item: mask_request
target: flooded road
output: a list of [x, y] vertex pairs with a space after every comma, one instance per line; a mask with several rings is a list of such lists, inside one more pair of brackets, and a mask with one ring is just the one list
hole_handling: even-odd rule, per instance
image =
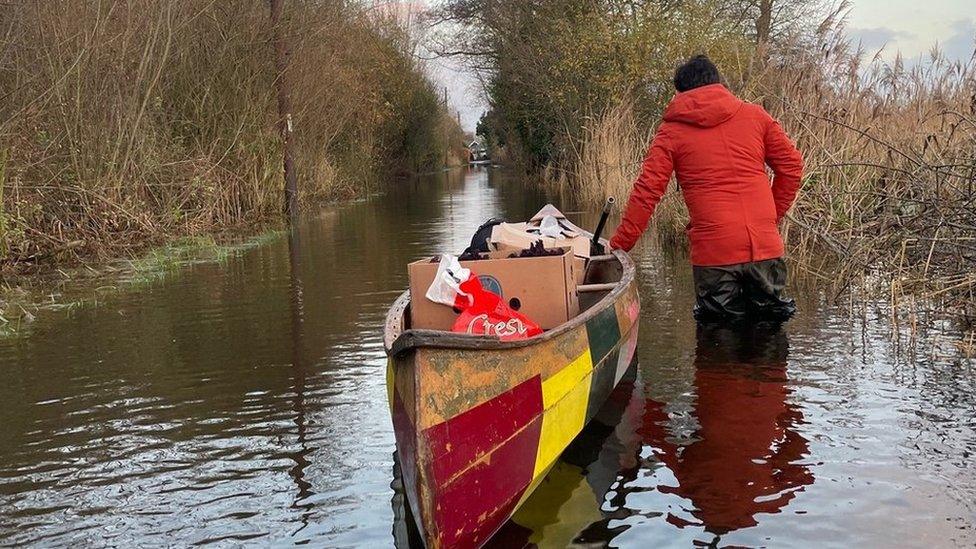
[[[0, 546], [219, 545], [366, 547], [401, 546], [410, 538], [395, 477], [394, 440], [387, 406], [381, 324], [387, 308], [407, 282], [405, 263], [422, 256], [463, 249], [475, 228], [491, 215], [520, 220], [535, 212], [546, 198], [517, 186], [503, 171], [440, 174], [401, 184], [383, 196], [339, 208], [306, 223], [294, 235], [220, 264], [194, 266], [178, 277], [90, 308], [42, 316], [23, 337], [0, 341]], [[638, 363], [526, 504], [493, 542], [495, 546], [585, 547], [726, 546], [973, 546], [976, 540], [976, 369], [935, 334], [911, 355], [897, 354], [885, 308], [869, 306], [856, 314], [826, 305], [816, 291], [797, 293], [801, 314], [785, 327], [697, 330], [690, 314], [693, 296], [687, 258], [647, 244], [636, 252], [643, 309]], [[589, 227], [593, 217], [569, 216]]]

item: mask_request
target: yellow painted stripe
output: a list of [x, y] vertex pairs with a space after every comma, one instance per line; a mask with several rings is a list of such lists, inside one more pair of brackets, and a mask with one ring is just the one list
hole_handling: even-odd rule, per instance
[[571, 441], [583, 428], [589, 395], [591, 374], [593, 366], [589, 348], [581, 356], [542, 383], [544, 410], [542, 427], [533, 476], [535, 480], [544, 474]]
[[546, 411], [578, 385], [580, 380], [591, 371], [593, 366], [589, 348], [586, 348], [583, 353], [571, 363], [542, 382], [543, 406]]

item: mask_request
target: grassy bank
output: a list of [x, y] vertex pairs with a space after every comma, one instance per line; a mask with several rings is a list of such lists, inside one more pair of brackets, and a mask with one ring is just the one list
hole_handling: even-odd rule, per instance
[[14, 285], [4, 283], [0, 288], [0, 337], [20, 335], [26, 332], [37, 316], [54, 311], [68, 311], [97, 304], [125, 292], [139, 290], [177, 274], [191, 264], [221, 262], [283, 236], [283, 230], [267, 228], [248, 235], [232, 232], [176, 238], [159, 247], [149, 249], [130, 259], [119, 259], [92, 264], [77, 265], [70, 267], [45, 269], [33, 276], [18, 276]]
[[416, 56], [411, 13], [342, 2], [286, 2], [279, 29], [288, 46], [288, 69], [282, 74], [276, 68], [268, 3], [248, 0], [54, 0], [42, 2], [10, 2], [0, 7], [0, 218], [0, 272], [9, 286], [15, 277], [60, 267], [132, 257], [176, 239], [277, 224], [283, 205], [282, 153], [276, 92], [276, 84], [286, 80], [291, 94], [296, 169], [302, 206], [361, 195], [376, 188], [387, 174], [421, 171], [440, 166], [461, 145], [460, 131]]
[[[522, 20], [516, 4], [483, 10], [474, 16], [462, 9], [470, 4], [455, 1], [446, 16], [462, 23], [455, 47], [488, 64], [485, 77], [494, 108], [485, 121], [484, 130], [525, 168], [597, 205], [609, 194], [627, 196], [655, 124], [672, 93], [670, 78], [676, 62], [693, 52], [707, 52], [721, 68], [730, 88], [746, 99], [763, 104], [785, 127], [806, 157], [807, 173], [795, 207], [784, 228], [792, 263], [838, 295], [852, 287], [889, 297], [895, 309], [934, 306], [973, 317], [976, 313], [976, 83], [976, 62], [951, 62], [934, 53], [931, 58], [912, 65], [867, 59], [845, 36], [842, 10], [828, 11], [815, 3], [771, 2], [780, 15], [771, 22], [748, 10], [754, 3], [704, 0], [677, 4], [558, 1], [550, 2], [554, 18], [541, 27], [515, 27], [529, 35], [516, 44], [500, 21]], [[555, 33], [554, 43], [593, 45], [599, 63], [574, 63], [556, 47], [543, 78], [529, 79], [520, 72], [533, 66], [524, 44], [541, 46]], [[682, 243], [687, 214], [679, 196], [671, 190], [655, 215], [655, 225], [661, 237]], [[527, 108], [520, 98], [543, 96]]]

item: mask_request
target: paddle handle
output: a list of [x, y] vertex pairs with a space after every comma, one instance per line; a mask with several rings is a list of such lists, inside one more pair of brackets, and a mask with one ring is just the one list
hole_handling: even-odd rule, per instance
[[602, 213], [596, 228], [593, 234], [593, 237], [591, 243], [593, 248], [599, 249], [600, 245], [599, 241], [608, 219], [615, 201], [614, 197], [610, 196], [606, 200]]

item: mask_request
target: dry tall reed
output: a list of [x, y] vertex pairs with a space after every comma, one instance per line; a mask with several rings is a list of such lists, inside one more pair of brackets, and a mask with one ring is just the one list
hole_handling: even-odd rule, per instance
[[[926, 303], [934, 300], [972, 312], [976, 309], [976, 77], [975, 61], [951, 62], [935, 51], [929, 60], [907, 67], [900, 59], [889, 65], [877, 61], [863, 67], [861, 51], [853, 50], [841, 31], [822, 34], [820, 52], [801, 51], [776, 59], [746, 82], [740, 93], [761, 103], [786, 126], [805, 156], [808, 174], [790, 219], [790, 249], [793, 256], [845, 289], [852, 279], [865, 273], [889, 282], [894, 306], [910, 295]], [[830, 250], [841, 261], [830, 264], [841, 272], [824, 272], [823, 249]]]
[[[571, 178], [566, 176], [560, 184], [574, 189], [577, 196], [585, 202], [601, 205], [608, 195], [618, 197], [622, 208], [641, 167], [642, 160], [651, 137], [646, 127], [636, 119], [632, 102], [628, 97], [608, 108], [602, 115], [588, 117], [577, 152]], [[687, 208], [675, 191], [675, 186], [673, 182], [658, 207], [652, 222], [661, 237], [672, 243], [682, 243], [680, 235], [688, 220]]]
[[[40, 2], [11, 2], [0, 5], [0, 184], [0, 247], [4, 269], [49, 259], [116, 256], [177, 235], [198, 234], [277, 218], [282, 206], [281, 154], [274, 94], [275, 68], [267, 3], [248, 0], [47, 0]], [[283, 18], [284, 34], [290, 46], [288, 83], [292, 90], [300, 192], [305, 203], [363, 193], [377, 173], [390, 169], [407, 171], [440, 164], [443, 154], [445, 112], [438, 94], [413, 54], [414, 40], [402, 18], [348, 2], [288, 2]]]
[[[976, 60], [953, 63], [936, 52], [925, 62], [907, 65], [901, 59], [887, 65], [876, 58], [865, 65], [862, 52], [852, 47], [839, 26], [826, 24], [812, 42], [769, 52], [760, 52], [725, 76], [739, 95], [762, 104], [782, 122], [805, 156], [807, 172], [801, 192], [784, 228], [790, 256], [801, 269], [821, 279], [839, 293], [855, 281], [875, 281], [869, 286], [887, 289], [895, 308], [904, 303], [937, 302], [976, 315]], [[633, 139], [648, 122], [627, 120], [630, 109], [625, 100], [608, 109], [587, 128], [574, 175], [565, 179], [583, 199], [597, 203], [607, 194], [627, 195], [638, 167], [633, 159], [646, 148], [647, 140]], [[672, 191], [655, 214], [659, 234], [679, 240], [687, 215]]]

